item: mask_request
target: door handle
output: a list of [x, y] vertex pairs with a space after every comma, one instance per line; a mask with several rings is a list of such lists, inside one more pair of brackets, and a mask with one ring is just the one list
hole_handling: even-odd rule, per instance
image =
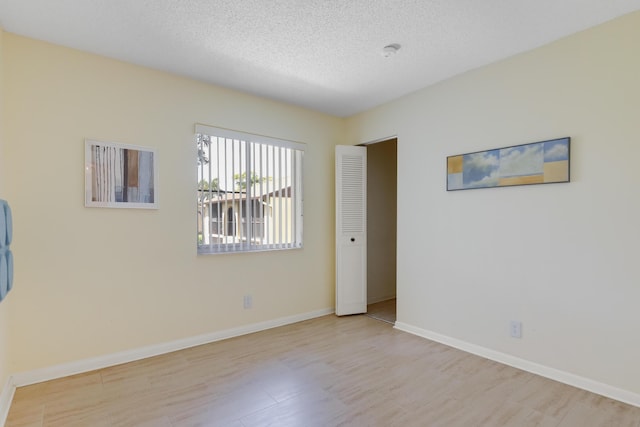
[[352, 241], [350, 242], [355, 242], [355, 238], [352, 237], [350, 240]]

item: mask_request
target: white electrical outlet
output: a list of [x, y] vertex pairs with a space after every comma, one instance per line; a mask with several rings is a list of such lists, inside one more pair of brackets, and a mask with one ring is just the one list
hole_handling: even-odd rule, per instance
[[510, 336], [513, 338], [522, 338], [522, 322], [518, 321], [512, 321], [514, 320], [510, 321]]
[[243, 305], [244, 309], [248, 309], [252, 308], [252, 295], [245, 295], [243, 299]]

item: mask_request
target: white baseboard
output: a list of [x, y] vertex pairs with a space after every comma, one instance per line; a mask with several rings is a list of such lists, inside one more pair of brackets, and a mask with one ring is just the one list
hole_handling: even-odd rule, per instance
[[6, 383], [0, 392], [0, 426], [4, 426], [6, 422], [8, 416], [11, 403], [12, 402], [16, 387], [14, 382], [12, 376], [9, 376]]
[[269, 329], [334, 313], [334, 309], [324, 309], [316, 311], [285, 317], [221, 331], [154, 345], [93, 358], [81, 360], [26, 372], [14, 374], [12, 380], [14, 388], [91, 371], [146, 358], [160, 355], [183, 349]]
[[396, 322], [394, 328], [470, 353], [541, 376], [579, 388], [616, 400], [635, 406], [640, 407], [640, 394], [635, 393], [593, 380], [533, 362], [497, 351], [423, 329], [401, 322]]

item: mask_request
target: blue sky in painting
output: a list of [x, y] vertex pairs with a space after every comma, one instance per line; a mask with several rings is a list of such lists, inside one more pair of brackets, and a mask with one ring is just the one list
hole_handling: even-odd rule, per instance
[[543, 153], [543, 143], [531, 144], [505, 148], [500, 150], [500, 160], [499, 177], [505, 177], [538, 175], [543, 173], [543, 164], [544, 160]]
[[498, 182], [499, 150], [492, 150], [483, 152], [467, 154], [463, 155], [463, 184], [465, 188], [480, 187], [485, 187], [496, 186]]
[[567, 138], [563, 139], [549, 141], [544, 143], [544, 161], [547, 162], [561, 161], [568, 160], [569, 151], [568, 140]]

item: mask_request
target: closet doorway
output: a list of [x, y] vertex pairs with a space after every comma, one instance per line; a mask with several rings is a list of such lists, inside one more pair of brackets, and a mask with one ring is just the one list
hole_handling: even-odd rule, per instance
[[390, 138], [378, 142], [366, 144], [367, 152], [367, 315], [391, 323], [395, 323], [396, 317], [396, 258], [397, 224], [397, 138]]

